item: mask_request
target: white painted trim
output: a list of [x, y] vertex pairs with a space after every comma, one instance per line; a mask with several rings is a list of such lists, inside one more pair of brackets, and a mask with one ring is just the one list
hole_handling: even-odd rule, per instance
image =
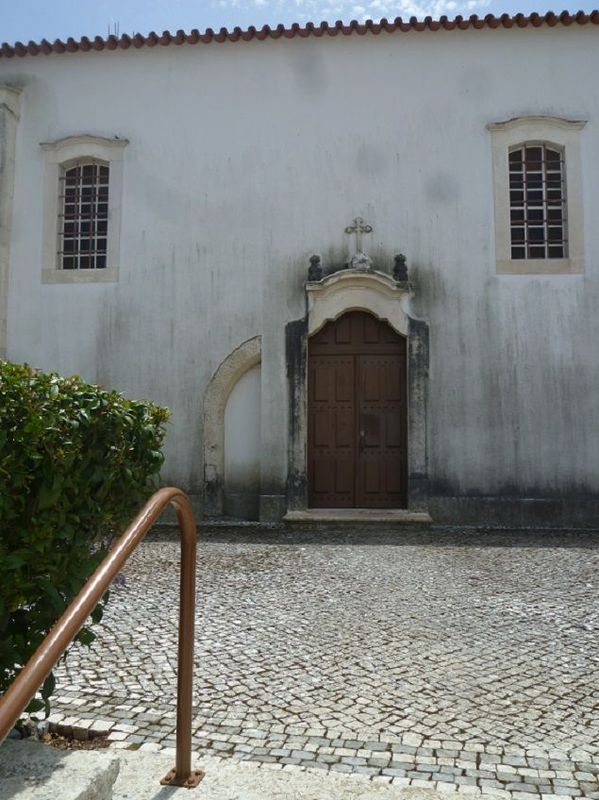
[[[548, 116], [529, 116], [488, 124], [487, 129], [491, 132], [494, 185], [496, 270], [498, 274], [563, 274], [584, 272], [584, 244], [582, 174], [580, 146], [580, 132], [587, 122], [580, 120], [570, 120]], [[568, 241], [568, 257], [563, 259], [511, 259], [509, 183], [509, 166], [508, 157], [509, 149], [525, 142], [534, 142], [551, 144], [563, 149], [565, 158]]]
[[[44, 203], [42, 277], [43, 283], [93, 283], [113, 282], [118, 280], [119, 266], [122, 192], [123, 182], [123, 151], [129, 141], [125, 139], [110, 139], [89, 135], [69, 136], [54, 142], [40, 143], [44, 153]], [[110, 169], [109, 185], [108, 241], [107, 268], [99, 270], [63, 270], [58, 268], [57, 259], [59, 178], [61, 168], [85, 158], [97, 159], [108, 164]]]
[[20, 89], [4, 84], [0, 84], [0, 358], [5, 357], [7, 346], [7, 327], [9, 274], [15, 170], [15, 158], [17, 131], [20, 115]]
[[410, 295], [409, 287], [398, 283], [384, 273], [354, 269], [347, 269], [335, 273], [317, 282], [307, 282], [306, 289], [308, 300], [308, 335], [313, 335], [329, 321], [334, 320], [346, 312], [354, 310], [364, 310], [387, 322], [396, 331], [404, 336], [408, 336], [409, 320], [405, 305]]

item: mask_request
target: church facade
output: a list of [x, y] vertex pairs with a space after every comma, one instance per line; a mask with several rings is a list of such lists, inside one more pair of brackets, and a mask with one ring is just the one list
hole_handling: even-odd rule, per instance
[[171, 408], [163, 481], [189, 491], [203, 516], [229, 516], [272, 521], [360, 513], [439, 523], [595, 527], [599, 518], [599, 213], [599, 13], [437, 20], [183, 33], [5, 46], [0, 51], [0, 349], [2, 357], [83, 378]]

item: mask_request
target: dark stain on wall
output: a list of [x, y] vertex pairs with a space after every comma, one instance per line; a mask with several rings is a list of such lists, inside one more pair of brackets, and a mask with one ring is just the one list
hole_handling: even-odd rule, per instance
[[[408, 457], [410, 468], [408, 478], [409, 508], [414, 511], [428, 510], [429, 489], [427, 445], [428, 427], [427, 421], [429, 364], [429, 324], [423, 321], [409, 318], [408, 353], [408, 412], [409, 416]], [[421, 440], [421, 455], [418, 461], [418, 469], [414, 466], [415, 459], [410, 458], [410, 448], [416, 447], [416, 436]]]
[[305, 446], [303, 440], [303, 414], [305, 413], [302, 402], [306, 377], [307, 360], [308, 318], [307, 313], [303, 318], [288, 323], [285, 328], [287, 377], [290, 402], [289, 425], [289, 433], [290, 456], [287, 483], [287, 501], [289, 509], [305, 508], [307, 504], [307, 477], [305, 469], [298, 469], [294, 454]]
[[223, 498], [224, 488], [220, 480], [215, 479], [213, 480], [205, 480], [204, 485], [204, 515], [209, 517], [214, 516], [221, 516], [223, 513]]

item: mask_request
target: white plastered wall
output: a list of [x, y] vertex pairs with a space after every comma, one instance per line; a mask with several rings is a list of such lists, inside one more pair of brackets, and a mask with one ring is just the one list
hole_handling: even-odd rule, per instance
[[[414, 316], [430, 322], [429, 473], [434, 493], [461, 496], [599, 494], [599, 372], [597, 365], [599, 286], [599, 115], [597, 25], [302, 38], [0, 59], [0, 81], [22, 88], [15, 165], [8, 308], [8, 354], [11, 359], [83, 377], [168, 406], [171, 411], [163, 479], [200, 494], [204, 485], [203, 400], [217, 368], [242, 342], [262, 336], [261, 481], [274, 506], [284, 495], [288, 474], [289, 406], [285, 326], [306, 317], [305, 283], [311, 254], [320, 252], [325, 273], [346, 263], [354, 243], [344, 229], [359, 214], [374, 228], [363, 242], [377, 269], [390, 273], [395, 252], [405, 252], [414, 289]], [[551, 275], [498, 275], [495, 251], [493, 153], [488, 123], [534, 115], [588, 121], [579, 133], [584, 221], [584, 273]], [[125, 140], [118, 282], [99, 284], [43, 284], [44, 154], [40, 144], [83, 133]]]

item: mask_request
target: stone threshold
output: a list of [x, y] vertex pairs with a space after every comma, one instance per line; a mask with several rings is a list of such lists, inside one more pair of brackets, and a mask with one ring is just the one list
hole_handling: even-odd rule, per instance
[[328, 508], [320, 509], [313, 508], [309, 509], [290, 511], [282, 518], [285, 523], [302, 523], [311, 522], [322, 523], [326, 522], [343, 523], [374, 523], [401, 524], [432, 524], [432, 518], [428, 512], [418, 512], [402, 509], [338, 508], [340, 509]]

